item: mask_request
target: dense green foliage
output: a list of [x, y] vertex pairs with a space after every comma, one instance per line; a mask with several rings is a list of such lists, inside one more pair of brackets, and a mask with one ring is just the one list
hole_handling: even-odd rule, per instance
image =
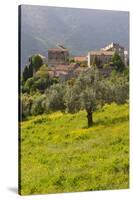
[[123, 189], [129, 187], [129, 137], [128, 104], [122, 105], [110, 104], [112, 105], [105, 105], [101, 110], [94, 112], [94, 124], [96, 125], [91, 128], [87, 128], [86, 111], [81, 111], [75, 114], [64, 114], [60, 112], [44, 115], [34, 117], [30, 117], [27, 121], [21, 122], [22, 130], [20, 134], [21, 156], [21, 185], [20, 193], [24, 195], [31, 194], [36, 194], [79, 191], [115, 189]]
[[112, 62], [116, 70], [116, 71], [121, 72], [123, 71], [125, 67], [123, 62], [120, 56], [116, 51], [112, 57]]
[[39, 70], [40, 66], [44, 65], [43, 64], [43, 57], [41, 55], [37, 54], [32, 56], [31, 56], [29, 60], [31, 64], [34, 71], [35, 71]]
[[45, 99], [46, 99], [45, 95], [38, 95], [33, 101], [31, 109], [31, 115], [36, 115], [43, 114], [45, 111], [46, 110], [45, 105]]
[[30, 68], [26, 65], [23, 72], [23, 81], [25, 81], [32, 76], [33, 76], [33, 71], [31, 74], [29, 69]]
[[[35, 75], [29, 78], [28, 78], [25, 82], [23, 78], [22, 85], [22, 93], [25, 93], [32, 94], [37, 92], [44, 93], [45, 90], [53, 84], [58, 83], [58, 79], [56, 78], [50, 78], [49, 74], [48, 73], [48, 67], [46, 65], [42, 65], [36, 73], [33, 74]], [[27, 69], [27, 68], [28, 67], [24, 68]]]
[[58, 77], [55, 77], [51, 78], [48, 72], [48, 66], [46, 63], [44, 64], [43, 58], [41, 55], [37, 54], [32, 56], [29, 58], [29, 64], [25, 66], [25, 67], [22, 74], [21, 83], [21, 90], [22, 94], [28, 94], [34, 95], [34, 94], [39, 92], [40, 93], [44, 93], [47, 88], [54, 84], [59, 83], [59, 81]]
[[66, 89], [65, 88], [65, 84], [55, 84], [51, 86], [50, 89], [47, 90], [45, 94], [46, 94], [46, 112], [57, 111], [57, 110], [59, 111], [60, 110], [61, 111], [65, 110], [64, 97]]
[[[23, 104], [23, 109], [26, 110], [25, 114], [22, 116], [34, 115], [56, 111], [66, 111], [72, 113], [85, 109], [87, 113], [88, 121], [88, 126], [91, 126], [93, 123], [93, 112], [100, 108], [106, 103], [110, 103], [115, 102], [119, 104], [125, 103], [128, 99], [128, 79], [126, 75], [120, 74], [113, 74], [105, 79], [98, 70], [94, 68], [90, 69], [84, 73], [80, 74], [75, 80], [68, 81], [64, 83], [54, 83], [52, 79], [48, 75], [46, 66], [42, 66], [36, 73], [34, 77], [30, 78], [26, 81], [22, 91], [27, 91], [29, 94], [32, 91], [36, 91], [40, 92], [39, 96], [34, 95], [34, 101], [30, 101], [30, 104], [22, 98]], [[30, 99], [33, 98], [33, 95], [29, 95]], [[39, 108], [37, 107], [39, 103]], [[23, 95], [26, 96], [26, 94]], [[28, 101], [28, 97], [27, 98]]]
[[21, 114], [20, 112], [21, 116], [20, 115], [21, 119], [21, 120], [26, 119], [26, 117], [30, 115], [31, 113], [31, 109], [33, 102], [33, 97], [29, 96], [26, 94], [27, 95], [22, 95], [21, 98], [20, 102], [21, 100], [20, 105], [21, 103]]
[[67, 111], [72, 112], [76, 112], [82, 109], [85, 109], [87, 113], [88, 122], [88, 126], [90, 126], [93, 124], [93, 120], [92, 115], [95, 110], [106, 103], [110, 103], [115, 102], [119, 104], [125, 103], [128, 98], [128, 81], [126, 77], [122, 76], [111, 76], [107, 78], [105, 78], [101, 76], [99, 71], [94, 68], [93, 68], [84, 74], [81, 74], [77, 79], [73, 87], [69, 87], [66, 92], [65, 100]]
[[35, 73], [38, 69], [39, 71], [39, 69], [43, 64], [43, 57], [41, 55], [37, 54], [36, 55], [32, 55], [29, 59], [29, 64], [25, 66], [23, 73], [23, 81], [25, 81], [29, 78], [33, 77], [34, 71]]

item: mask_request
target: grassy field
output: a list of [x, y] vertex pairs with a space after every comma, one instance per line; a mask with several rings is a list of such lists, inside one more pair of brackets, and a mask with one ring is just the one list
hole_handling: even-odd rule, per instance
[[76, 114], [63, 114], [60, 112], [53, 113], [48, 115], [43, 115], [29, 118], [28, 120], [21, 123], [21, 129], [22, 129], [20, 137], [21, 145], [21, 185], [20, 192], [22, 195], [42, 193], [54, 193], [65, 192], [98, 190], [113, 189], [123, 189], [129, 187], [129, 133], [128, 106], [127, 104], [119, 106], [115, 104], [107, 105], [101, 110], [94, 113], [94, 126], [91, 128], [87, 128], [87, 121], [86, 114], [83, 110]]

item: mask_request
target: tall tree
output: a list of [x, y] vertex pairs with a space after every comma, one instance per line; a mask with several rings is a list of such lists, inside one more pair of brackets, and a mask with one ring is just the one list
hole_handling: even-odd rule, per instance
[[32, 66], [33, 70], [33, 72], [39, 71], [38, 70], [43, 64], [43, 56], [39, 55], [41, 54], [37, 54], [32, 56], [31, 55], [30, 62]]
[[23, 73], [23, 80], [24, 82], [29, 78], [33, 77], [33, 73], [34, 73], [39, 70], [39, 69], [43, 64], [43, 56], [39, 55], [41, 54], [37, 54], [35, 55], [31, 55], [33, 56], [29, 57], [29, 64], [25, 66]]
[[23, 76], [21, 77], [23, 77], [23, 81], [26, 81], [29, 77], [29, 69], [27, 65], [26, 65], [23, 72]]
[[119, 52], [115, 52], [113, 56], [112, 57], [112, 62], [116, 69], [116, 71], [121, 72], [123, 71], [125, 67], [124, 62], [123, 63], [121, 56], [117, 53]]
[[46, 108], [49, 113], [49, 111], [64, 110], [65, 108], [64, 102], [65, 90], [65, 84], [61, 83], [63, 84], [55, 84], [50, 87], [46, 92], [45, 95], [46, 93]]
[[70, 112], [74, 113], [82, 109], [85, 109], [87, 113], [88, 127], [91, 127], [93, 124], [93, 113], [100, 105], [101, 107], [106, 103], [108, 103], [115, 102], [120, 104], [125, 102], [128, 98], [128, 83], [127, 79], [123, 76], [124, 77], [118, 77], [103, 78], [100, 74], [98, 70], [91, 68], [86, 73], [81, 75], [76, 81], [74, 85], [75, 86], [68, 86], [67, 91], [65, 97], [65, 104], [68, 112]]

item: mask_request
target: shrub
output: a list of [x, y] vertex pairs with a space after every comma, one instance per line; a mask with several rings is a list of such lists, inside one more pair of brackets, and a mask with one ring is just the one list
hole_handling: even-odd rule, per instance
[[46, 96], [42, 95], [36, 98], [35, 99], [33, 102], [31, 110], [31, 114], [34, 115], [38, 115], [44, 113], [45, 109], [46, 111], [45, 101], [45, 97]]
[[46, 92], [46, 108], [48, 112], [51, 111], [63, 110], [65, 109], [64, 98], [65, 92], [65, 88], [64, 84], [55, 84], [51, 86]]
[[31, 110], [33, 99], [31, 96], [26, 95], [22, 95], [21, 100], [20, 104], [21, 102], [21, 114], [20, 112], [21, 116], [21, 120], [25, 119], [31, 114]]

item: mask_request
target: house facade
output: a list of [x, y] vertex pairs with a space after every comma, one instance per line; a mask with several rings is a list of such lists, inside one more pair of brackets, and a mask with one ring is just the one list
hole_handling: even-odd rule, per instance
[[90, 67], [95, 64], [97, 63], [99, 66], [103, 66], [105, 64], [110, 62], [112, 57], [114, 53], [113, 51], [92, 51], [88, 53], [88, 67]]
[[121, 57], [124, 62], [124, 47], [123, 47], [117, 43], [113, 43], [112, 41], [112, 43], [103, 48], [100, 49], [103, 51], [110, 51], [117, 52]]
[[54, 65], [52, 66], [57, 65], [61, 64], [64, 65], [68, 63], [69, 54], [69, 50], [63, 47], [59, 47], [57, 48], [53, 48], [48, 50], [48, 65]]
[[94, 60], [98, 62], [99, 62], [99, 66], [100, 64], [102, 65], [106, 64], [110, 62], [112, 57], [115, 52], [117, 52], [120, 56], [126, 67], [128, 64], [129, 60], [128, 55], [128, 51], [126, 51], [124, 50], [126, 49], [117, 43], [112, 43], [114, 42], [111, 43], [103, 48], [99, 49], [101, 50], [95, 51], [90, 51], [88, 54], [88, 67], [90, 67], [95, 63]]

